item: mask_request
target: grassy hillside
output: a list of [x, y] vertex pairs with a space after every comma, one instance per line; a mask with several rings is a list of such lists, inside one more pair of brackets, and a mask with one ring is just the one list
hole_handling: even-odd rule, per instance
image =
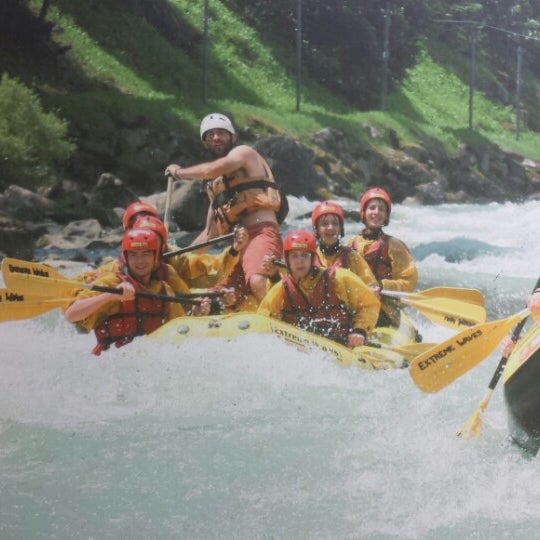
[[[71, 48], [60, 63], [33, 62], [14, 57], [4, 62], [10, 74], [37, 88], [45, 106], [68, 120], [76, 137], [87, 137], [86, 145], [106, 144], [99, 136], [110, 130], [111, 117], [143, 115], [178, 132], [185, 141], [187, 153], [198, 149], [198, 123], [202, 115], [214, 110], [231, 111], [240, 126], [252, 126], [258, 134], [283, 132], [308, 142], [309, 134], [327, 126], [339, 128], [360, 138], [367, 136], [360, 126], [366, 123], [393, 128], [401, 139], [442, 146], [450, 152], [465, 142], [475, 144], [487, 140], [534, 159], [540, 159], [540, 135], [523, 127], [520, 140], [516, 141], [511, 107], [494, 103], [477, 90], [474, 100], [474, 131], [468, 130], [469, 56], [426, 37], [422, 43], [416, 63], [389, 95], [387, 111], [357, 112], [334, 97], [314, 80], [303, 80], [301, 111], [296, 111], [296, 82], [294, 78], [294, 36], [289, 51], [266, 44], [219, 0], [211, 0], [209, 33], [211, 37], [206, 104], [202, 99], [202, 45], [203, 1], [169, 0], [178, 20], [178, 37], [188, 36], [183, 47], [174, 44], [145, 18], [115, 6], [116, 2], [59, 0], [52, 3], [46, 18], [55, 23], [54, 41]], [[540, 83], [526, 75], [523, 91], [531, 108], [538, 104]], [[480, 64], [478, 71], [479, 86], [485, 87], [495, 75], [489, 65]], [[37, 13], [43, 0], [30, 0], [30, 4]]]

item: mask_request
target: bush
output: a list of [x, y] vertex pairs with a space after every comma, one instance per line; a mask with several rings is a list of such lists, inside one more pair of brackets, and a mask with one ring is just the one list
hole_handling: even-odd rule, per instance
[[53, 176], [74, 150], [74, 146], [66, 138], [68, 126], [66, 122], [60, 119], [53, 114], [44, 112], [36, 94], [16, 80], [4, 74], [0, 82], [0, 187], [4, 188], [12, 182], [32, 189]]

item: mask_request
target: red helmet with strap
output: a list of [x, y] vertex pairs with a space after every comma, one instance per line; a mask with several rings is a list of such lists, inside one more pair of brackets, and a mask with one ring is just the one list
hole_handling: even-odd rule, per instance
[[156, 268], [159, 264], [161, 249], [161, 240], [157, 233], [150, 229], [130, 229], [123, 234], [121, 247], [123, 256], [127, 262], [127, 257], [126, 253], [132, 251], [154, 251], [155, 253], [154, 265]]
[[122, 224], [125, 231], [126, 229], [132, 228], [134, 220], [137, 216], [152, 215], [156, 217], [159, 216], [155, 207], [147, 203], [140, 201], [136, 201], [132, 203], [125, 209], [122, 220]]
[[316, 240], [313, 234], [308, 231], [302, 230], [296, 230], [287, 234], [284, 240], [283, 246], [283, 250], [285, 254], [290, 251], [308, 251], [315, 255], [316, 251]]
[[168, 235], [166, 228], [162, 220], [155, 216], [147, 215], [143, 215], [145, 216], [137, 217], [133, 225], [133, 229], [148, 229], [152, 230], [159, 235], [160, 239], [161, 239], [162, 251], [166, 251], [167, 247], [167, 243]]
[[344, 222], [345, 218], [343, 209], [340, 205], [332, 201], [325, 201], [318, 203], [312, 212], [312, 217], [311, 215], [313, 229], [316, 233], [316, 228], [317, 222], [320, 217], [324, 215], [331, 214], [335, 215], [339, 218], [341, 229], [341, 236], [345, 235], [344, 234]]
[[388, 225], [391, 211], [392, 203], [391, 199], [389, 195], [384, 189], [378, 187], [374, 187], [367, 190], [362, 196], [360, 200], [360, 215], [361, 221], [365, 223], [365, 209], [370, 200], [377, 199], [381, 199], [386, 203], [388, 211], [388, 215], [384, 225]]

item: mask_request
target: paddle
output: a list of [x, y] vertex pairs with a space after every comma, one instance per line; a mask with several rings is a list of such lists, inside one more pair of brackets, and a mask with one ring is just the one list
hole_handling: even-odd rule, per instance
[[[471, 295], [472, 303], [455, 296], [461, 296], [467, 299], [467, 293], [458, 295], [454, 295], [456, 289], [440, 287], [438, 291], [439, 296], [432, 290], [428, 290], [428, 295], [423, 292], [415, 293], [406, 293], [395, 291], [390, 291], [382, 290], [381, 294], [386, 297], [397, 298], [406, 305], [415, 308], [426, 317], [432, 321], [440, 325], [456, 329], [460, 329], [473, 326], [486, 321], [486, 311], [484, 305], [477, 303], [478, 299], [477, 295]], [[443, 296], [446, 294], [450, 294], [450, 296]]]
[[[80, 289], [87, 289], [98, 292], [107, 292], [115, 294], [122, 294], [121, 290], [117, 288], [96, 286], [84, 284], [77, 280], [67, 278], [52, 268], [41, 263], [31, 262], [9, 258], [4, 258], [1, 267], [4, 280], [8, 288], [37, 296], [54, 297], [71, 296], [74, 291]], [[146, 292], [137, 292], [136, 296], [151, 298], [175, 303], [192, 304], [199, 304], [192, 294], [172, 296], [162, 295]], [[205, 296], [205, 294], [199, 294], [195, 297]]]
[[455, 300], [460, 300], [464, 302], [485, 306], [484, 296], [480, 290], [476, 289], [453, 287], [441, 287], [434, 287], [425, 290], [412, 293], [402, 292], [397, 292], [401, 296], [418, 299], [440, 297], [451, 298]]
[[170, 229], [170, 215], [172, 196], [174, 178], [169, 174], [167, 181], [167, 187], [165, 204], [165, 208], [163, 222], [168, 235]]
[[27, 319], [35, 317], [59, 307], [64, 306], [73, 299], [68, 298], [45, 298], [42, 296], [31, 295], [13, 291], [6, 289], [0, 289], [0, 322]]
[[162, 254], [162, 258], [167, 258], [178, 255], [188, 252], [200, 249], [201, 248], [218, 243], [222, 241], [227, 240], [233, 238], [235, 233], [233, 232], [214, 238], [213, 238], [204, 242], [185, 247], [175, 250], [166, 252]]
[[[479, 404], [476, 410], [469, 417], [463, 429], [457, 432], [457, 437], [467, 439], [478, 436], [482, 429], [482, 416], [488, 405], [492, 395], [505, 369], [509, 354], [502, 356], [488, 386], [488, 390], [485, 396]], [[511, 339], [516, 343], [528, 318], [523, 318], [515, 327]]]
[[425, 343], [423, 342], [393, 347], [375, 342], [367, 342], [366, 346], [384, 350], [389, 350], [397, 353], [402, 355], [406, 360], [411, 361], [419, 355], [432, 348], [438, 344], [434, 343]]
[[526, 309], [507, 318], [476, 325], [453, 336], [444, 342], [423, 353], [414, 359], [410, 365], [410, 375], [417, 386], [425, 392], [437, 392], [474, 367], [491, 353], [510, 329], [529, 314], [530, 310]]

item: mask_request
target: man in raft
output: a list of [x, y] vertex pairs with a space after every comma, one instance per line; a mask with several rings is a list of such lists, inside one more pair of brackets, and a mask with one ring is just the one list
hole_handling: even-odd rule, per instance
[[[122, 239], [122, 257], [125, 264], [121, 271], [105, 273], [99, 276], [92, 284], [96, 285], [120, 289], [121, 295], [108, 292], [98, 293], [84, 288], [77, 292], [74, 302], [65, 310], [64, 316], [68, 322], [75, 323], [84, 331], [94, 330], [98, 342], [92, 353], [98, 355], [113, 344], [119, 347], [131, 342], [136, 336], [144, 335], [152, 332], [171, 319], [186, 315], [181, 304], [156, 298], [136, 296], [136, 293], [141, 292], [164, 296], [174, 296], [176, 292], [188, 293], [189, 289], [185, 285], [178, 290], [178, 279], [174, 280], [173, 286], [166, 273], [168, 269], [161, 264], [162, 243], [158, 234], [150, 229], [132, 229], [125, 232]], [[210, 300], [206, 298], [193, 308], [192, 315], [208, 315], [210, 311]], [[172, 275], [179, 279], [175, 272], [169, 266]]]
[[[226, 232], [239, 223], [248, 230], [249, 242], [241, 255], [240, 264], [246, 285], [259, 303], [266, 292], [268, 275], [264, 268], [262, 260], [264, 255], [272, 254], [279, 259], [282, 252], [282, 241], [279, 229], [277, 215], [280, 211], [282, 203], [281, 197], [269, 166], [257, 151], [246, 145], [235, 146], [237, 139], [236, 131], [230, 119], [222, 113], [211, 113], [203, 119], [200, 126], [200, 136], [203, 144], [217, 159], [185, 168], [177, 164], [169, 164], [164, 173], [177, 179], [206, 181], [210, 180], [206, 185], [211, 204], [208, 211], [206, 228], [193, 243], [201, 242]], [[278, 269], [272, 269], [272, 274], [276, 273]]]
[[[418, 278], [418, 272], [413, 258], [404, 242], [383, 232], [383, 227], [388, 225], [392, 207], [392, 202], [388, 193], [383, 188], [375, 187], [367, 190], [360, 199], [360, 218], [365, 227], [360, 234], [352, 238], [347, 244], [360, 253], [369, 265], [378, 283], [374, 293], [380, 296], [380, 290], [413, 292], [417, 286]], [[399, 326], [399, 312], [392, 299], [383, 299], [378, 326]]]
[[363, 346], [369, 332], [373, 330], [379, 314], [380, 302], [374, 293], [359, 277], [348, 270], [340, 268], [321, 268], [314, 265], [316, 253], [316, 239], [309, 231], [297, 230], [288, 234], [284, 241], [284, 254], [288, 272], [281, 281], [272, 287], [262, 301], [258, 309], [258, 313], [282, 320], [305, 330], [324, 336], [351, 347]]

